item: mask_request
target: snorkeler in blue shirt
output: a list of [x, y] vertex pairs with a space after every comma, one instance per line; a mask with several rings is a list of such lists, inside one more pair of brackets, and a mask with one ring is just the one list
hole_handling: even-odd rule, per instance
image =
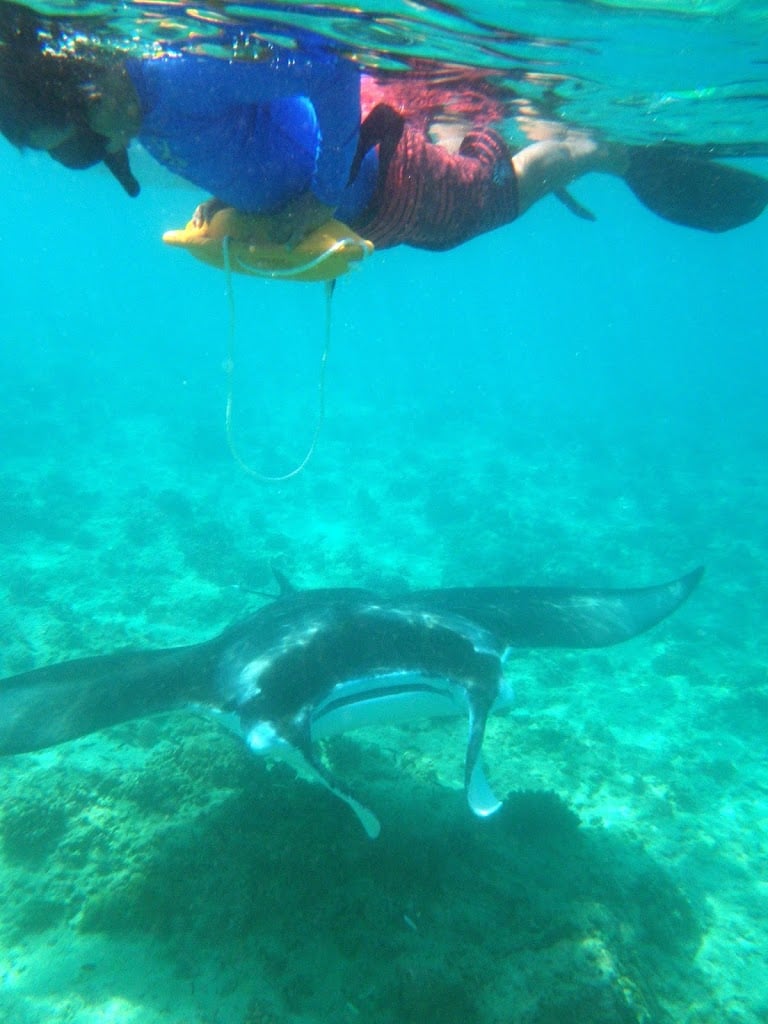
[[128, 60], [126, 67], [137, 94], [141, 112], [140, 142], [161, 164], [215, 196], [220, 203], [245, 212], [279, 215], [289, 236], [292, 217], [306, 230], [308, 219], [320, 225], [343, 205], [350, 215], [355, 215], [355, 194], [363, 205], [374, 187], [375, 153], [365, 163], [352, 188], [348, 188], [349, 173], [356, 152], [360, 122], [360, 74], [356, 65], [311, 43], [306, 49], [289, 51], [265, 45], [257, 56], [227, 61], [212, 57], [187, 54]]

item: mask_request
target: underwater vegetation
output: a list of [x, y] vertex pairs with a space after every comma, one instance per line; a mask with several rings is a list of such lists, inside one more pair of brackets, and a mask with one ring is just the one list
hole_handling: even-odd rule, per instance
[[330, 793], [297, 783], [289, 770], [255, 763], [235, 742], [199, 721], [192, 728], [177, 716], [161, 720], [113, 729], [102, 755], [119, 757], [121, 770], [104, 774], [89, 765], [97, 750], [90, 740], [63, 765], [30, 766], [4, 806], [0, 826], [3, 859], [2, 926], [13, 942], [58, 923], [76, 933], [111, 938], [139, 935], [170, 965], [214, 960], [222, 992], [237, 985], [242, 1003], [236, 1021], [252, 1021], [269, 1006], [273, 1021], [365, 1019], [404, 1024], [431, 1017], [451, 1024], [589, 1022], [665, 1021], [664, 1002], [687, 975], [702, 935], [701, 915], [638, 843], [588, 826], [552, 792], [512, 791], [499, 814], [481, 826], [467, 815], [460, 793], [435, 792], [430, 780], [402, 774], [386, 749], [343, 739], [333, 742], [330, 756], [375, 793], [394, 823], [375, 844], [363, 839], [355, 822]]

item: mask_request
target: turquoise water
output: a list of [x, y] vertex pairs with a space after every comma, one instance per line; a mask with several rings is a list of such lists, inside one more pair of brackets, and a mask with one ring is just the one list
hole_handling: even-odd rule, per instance
[[[451, 1024], [590, 1024], [638, 1022], [757, 1024], [768, 1019], [766, 874], [768, 814], [766, 627], [768, 519], [765, 310], [768, 215], [726, 236], [700, 234], [654, 218], [619, 181], [592, 175], [572, 190], [598, 217], [588, 224], [548, 198], [518, 222], [443, 255], [401, 249], [377, 254], [336, 287], [324, 426], [314, 458], [298, 478], [261, 486], [238, 471], [225, 445], [224, 412], [228, 319], [224, 275], [160, 244], [162, 231], [182, 225], [201, 196], [144, 168], [142, 197], [130, 201], [105, 173], [74, 173], [1, 142], [0, 292], [4, 303], [0, 355], [0, 675], [123, 646], [157, 647], [202, 640], [259, 605], [275, 564], [299, 586], [419, 587], [484, 584], [636, 585], [659, 582], [704, 562], [708, 572], [689, 604], [651, 633], [607, 651], [519, 652], [510, 664], [517, 705], [492, 723], [484, 748], [490, 776], [508, 805], [487, 823], [468, 814], [461, 789], [465, 723], [426, 723], [335, 740], [330, 758], [383, 819], [382, 838], [371, 844], [342, 803], [279, 766], [270, 768], [208, 722], [180, 713], [0, 763], [0, 1019], [7, 1023], [254, 1024], [436, 1021]], [[558, 53], [570, 72], [561, 117], [617, 137], [660, 137], [674, 121], [677, 141], [763, 144], [765, 79], [762, 5], [683, 6], [662, 16], [595, 5], [465, 4], [479, 35], [471, 40], [455, 10], [395, 4], [358, 39], [361, 50], [396, 68], [412, 53], [474, 61], [495, 41], [494, 62], [525, 57], [532, 95]], [[267, 474], [284, 471], [300, 459], [313, 432], [324, 315], [323, 287], [236, 279], [235, 430], [242, 453]], [[324, 25], [341, 42], [359, 22], [327, 6]], [[588, 100], [574, 85], [576, 71], [591, 83]], [[525, 47], [499, 30], [526, 32]], [[764, 159], [741, 164], [768, 175]]]

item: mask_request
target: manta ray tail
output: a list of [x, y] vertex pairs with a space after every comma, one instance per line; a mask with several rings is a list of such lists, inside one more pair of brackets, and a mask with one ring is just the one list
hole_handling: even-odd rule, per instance
[[0, 681], [0, 755], [23, 753], [58, 744], [131, 719], [173, 709], [195, 700], [205, 700], [206, 683], [210, 676], [212, 659], [205, 656], [207, 644], [152, 651], [129, 651], [71, 661], [38, 669]]

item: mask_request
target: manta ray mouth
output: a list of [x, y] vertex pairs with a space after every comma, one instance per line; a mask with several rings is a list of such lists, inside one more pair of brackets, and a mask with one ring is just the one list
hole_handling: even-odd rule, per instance
[[350, 680], [335, 686], [326, 698], [311, 713], [310, 728], [313, 741], [362, 727], [397, 724], [425, 717], [438, 717], [466, 713], [468, 708], [466, 688], [450, 680], [426, 676], [419, 671], [401, 670]]
[[[501, 807], [501, 802], [494, 794], [485, 776], [481, 758], [482, 741], [488, 709], [487, 705], [479, 707], [466, 683], [445, 678], [429, 676], [417, 671], [400, 670], [352, 680], [337, 685], [312, 713], [309, 723], [311, 742], [360, 727], [398, 724], [421, 718], [468, 715], [469, 731], [465, 767], [465, 785], [467, 800], [472, 811], [480, 817], [489, 817]], [[512, 687], [500, 686], [493, 704], [496, 711], [512, 702]]]

